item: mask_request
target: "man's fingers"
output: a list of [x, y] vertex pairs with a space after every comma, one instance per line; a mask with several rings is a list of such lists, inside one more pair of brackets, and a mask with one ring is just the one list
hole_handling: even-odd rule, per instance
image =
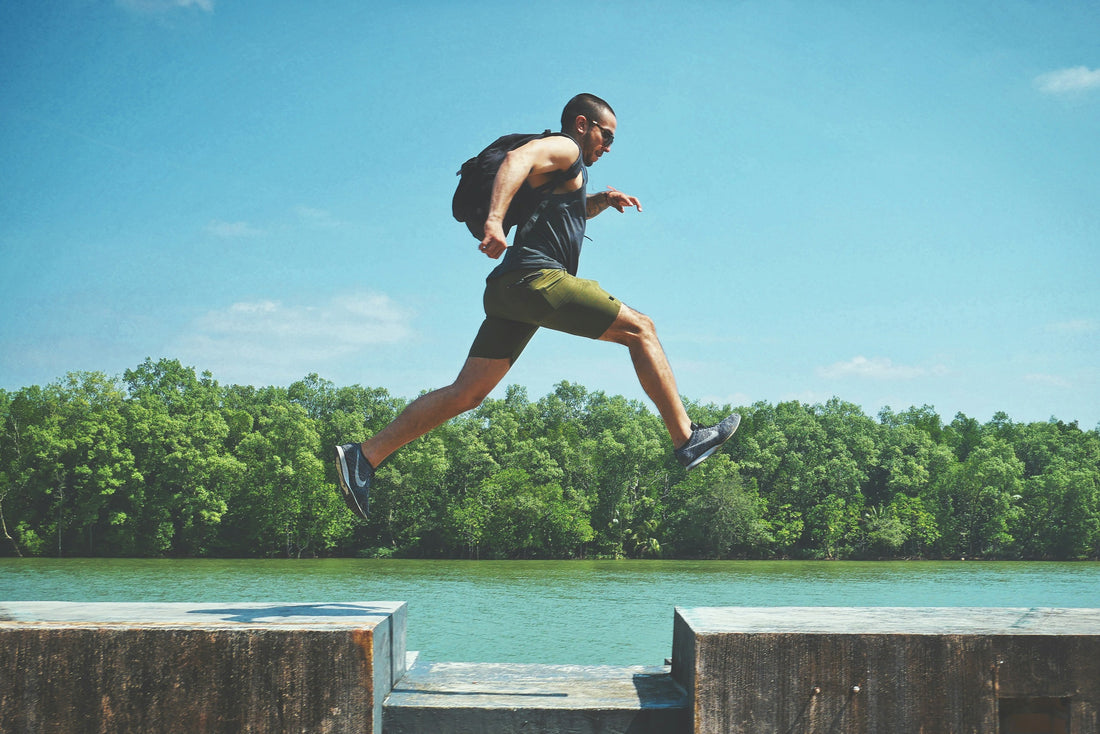
[[606, 186], [609, 192], [608, 199], [609, 204], [620, 212], [625, 212], [626, 207], [635, 207], [639, 212], [643, 210], [640, 202], [636, 197], [625, 194], [611, 186]]
[[503, 246], [498, 243], [493, 242], [488, 244], [484, 242], [479, 245], [479, 250], [486, 254], [489, 257], [495, 259], [499, 258], [502, 253], [507, 249], [506, 245]]

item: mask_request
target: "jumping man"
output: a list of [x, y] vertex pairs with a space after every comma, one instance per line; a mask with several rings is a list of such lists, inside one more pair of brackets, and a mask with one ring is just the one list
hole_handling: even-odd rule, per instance
[[[604, 291], [597, 282], [576, 277], [587, 220], [610, 208], [643, 210], [637, 198], [613, 189], [587, 195], [588, 168], [612, 147], [618, 119], [608, 103], [592, 94], [579, 94], [568, 102], [563, 111], [560, 134], [537, 138], [509, 152], [494, 179], [490, 209], [479, 249], [491, 258], [505, 257], [488, 276], [484, 296], [485, 318], [460, 373], [452, 384], [425, 394], [408, 405], [391, 423], [362, 444], [350, 443], [335, 448], [337, 473], [346, 504], [359, 516], [367, 518], [369, 491], [375, 470], [391, 453], [463, 412], [476, 408], [505, 376], [539, 326], [626, 346], [643, 390], [654, 403], [670, 435], [677, 460], [690, 470], [713, 453], [736, 432], [741, 417], [735, 413], [712, 427], [696, 426], [689, 418], [679, 396], [675, 380], [652, 321]], [[503, 221], [509, 205], [523, 186], [536, 189], [553, 181], [565, 181], [547, 193], [538, 218], [518, 227], [511, 248], [506, 242]]]

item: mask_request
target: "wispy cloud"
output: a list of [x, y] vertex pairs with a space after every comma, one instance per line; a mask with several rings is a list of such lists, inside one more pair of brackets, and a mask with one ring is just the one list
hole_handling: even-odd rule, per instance
[[1059, 334], [1072, 335], [1078, 335], [1089, 334], [1100, 330], [1100, 322], [1089, 319], [1075, 319], [1067, 321], [1051, 323], [1046, 326], [1048, 331]]
[[323, 370], [329, 362], [375, 345], [395, 343], [407, 340], [412, 336], [411, 312], [395, 303], [388, 295], [377, 293], [355, 293], [334, 298], [320, 305], [290, 305], [272, 300], [235, 303], [224, 309], [209, 312], [192, 323], [187, 333], [172, 346], [176, 353], [197, 364], [209, 365], [216, 372], [228, 374], [249, 374], [251, 379], [281, 379], [301, 376], [312, 371]]
[[160, 13], [178, 9], [195, 8], [211, 14], [214, 10], [214, 0], [116, 0], [116, 5], [125, 9], [132, 11], [146, 13]]
[[1035, 78], [1035, 84], [1038, 89], [1045, 94], [1060, 95], [1079, 93], [1095, 89], [1100, 89], [1100, 69], [1090, 69], [1084, 66], [1061, 69], [1042, 74]]
[[818, 368], [817, 372], [822, 377], [830, 379], [855, 378], [881, 380], [906, 380], [929, 376], [946, 375], [947, 369], [941, 365], [929, 367], [900, 365], [885, 357], [867, 358], [863, 356], [857, 356], [849, 360]]
[[294, 210], [299, 219], [302, 223], [310, 226], [329, 229], [341, 227], [343, 223], [329, 212], [322, 209], [304, 206], [298, 206]]
[[1047, 374], [1035, 373], [1026, 375], [1024, 379], [1029, 382], [1052, 387], [1063, 388], [1071, 388], [1072, 384], [1065, 378], [1060, 376]]
[[265, 231], [246, 222], [227, 222], [219, 220], [212, 220], [204, 229], [208, 234], [225, 239], [236, 239], [257, 237], [265, 234]]

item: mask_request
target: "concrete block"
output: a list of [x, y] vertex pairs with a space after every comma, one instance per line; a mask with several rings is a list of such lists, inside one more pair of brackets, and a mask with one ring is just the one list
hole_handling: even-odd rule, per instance
[[0, 602], [0, 721], [4, 732], [143, 732], [332, 732], [381, 733], [381, 702], [396, 680], [405, 675], [405, 602], [250, 604]]
[[672, 680], [667, 667], [603, 666], [417, 662], [396, 686], [385, 703], [385, 734], [472, 734], [528, 732], [534, 734], [679, 734], [686, 725], [686, 697], [683, 689]]
[[[922, 608], [700, 608], [675, 610], [672, 674], [688, 692], [693, 732], [712, 734], [775, 732], [874, 734], [1035, 731], [1100, 732], [1100, 609]], [[1041, 720], [1045, 729], [1023, 729]]]

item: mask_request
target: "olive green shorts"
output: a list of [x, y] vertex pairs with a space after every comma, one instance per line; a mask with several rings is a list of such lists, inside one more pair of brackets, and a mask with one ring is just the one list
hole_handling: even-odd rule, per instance
[[621, 302], [603, 290], [597, 281], [578, 278], [559, 268], [508, 272], [488, 281], [484, 295], [485, 318], [468, 356], [495, 359], [507, 358], [514, 363], [538, 328], [542, 327], [595, 339], [603, 335], [618, 316]]

